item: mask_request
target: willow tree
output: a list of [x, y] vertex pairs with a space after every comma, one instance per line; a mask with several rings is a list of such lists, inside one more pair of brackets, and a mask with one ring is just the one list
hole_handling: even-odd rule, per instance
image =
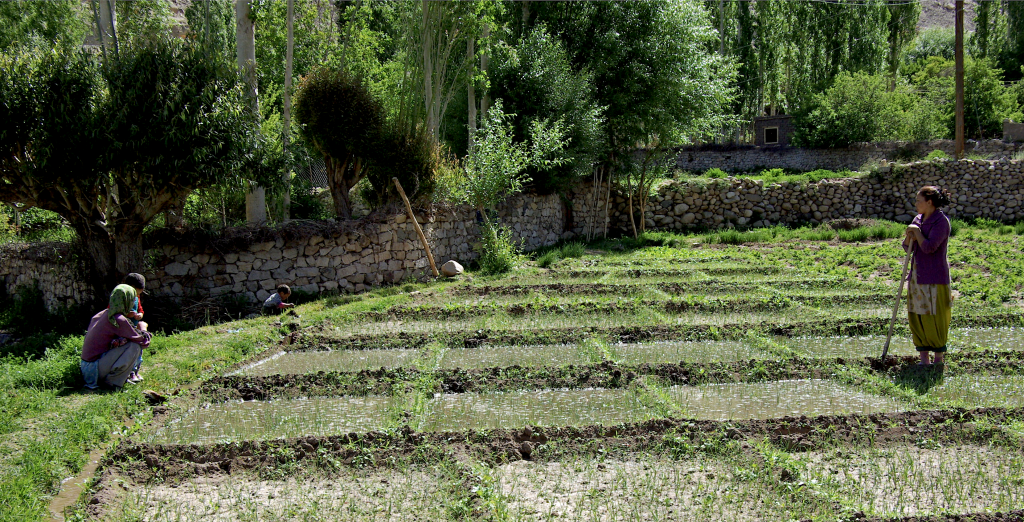
[[[0, 77], [0, 155], [0, 200], [49, 209], [67, 219], [78, 235], [91, 264], [95, 296], [105, 295], [105, 288], [125, 274], [143, 267], [142, 230], [159, 214], [194, 189], [232, 181], [241, 186], [244, 182], [237, 173], [260, 163], [260, 144], [253, 114], [248, 110], [235, 72], [207, 59], [201, 48], [162, 39], [145, 46], [123, 47], [115, 57], [107, 56], [102, 67], [91, 57], [80, 53], [4, 56]], [[256, 169], [259, 181], [270, 182], [274, 179]]]

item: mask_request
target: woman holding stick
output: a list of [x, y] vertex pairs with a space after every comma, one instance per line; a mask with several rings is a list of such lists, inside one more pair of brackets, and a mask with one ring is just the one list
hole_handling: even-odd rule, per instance
[[[913, 249], [912, 271], [908, 279], [908, 318], [914, 344], [919, 353], [920, 366], [943, 365], [951, 317], [952, 297], [950, 287], [950, 274], [947, 256], [947, 247], [951, 229], [950, 220], [940, 209], [950, 203], [950, 193], [933, 186], [924, 186], [917, 192], [915, 205], [918, 214], [907, 229], [903, 247], [908, 252]], [[930, 359], [930, 352], [934, 352], [934, 360]]]

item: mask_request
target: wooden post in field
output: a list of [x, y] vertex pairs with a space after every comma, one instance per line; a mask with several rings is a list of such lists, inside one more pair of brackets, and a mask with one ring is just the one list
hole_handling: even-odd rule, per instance
[[408, 215], [420, 239], [424, 249], [434, 277], [438, 277], [440, 275], [437, 268], [428, 243], [412, 209], [411, 204], [404, 191], [397, 177], [392, 177], [393, 182], [406, 207]]

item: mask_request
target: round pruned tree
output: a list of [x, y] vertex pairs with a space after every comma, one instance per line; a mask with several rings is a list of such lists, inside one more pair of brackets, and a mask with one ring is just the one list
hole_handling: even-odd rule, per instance
[[352, 208], [348, 193], [364, 175], [371, 159], [380, 143], [384, 128], [385, 114], [382, 104], [374, 98], [360, 79], [344, 71], [321, 66], [308, 75], [299, 85], [295, 96], [294, 115], [300, 130], [300, 135], [310, 147], [324, 157], [336, 217], [348, 219]]

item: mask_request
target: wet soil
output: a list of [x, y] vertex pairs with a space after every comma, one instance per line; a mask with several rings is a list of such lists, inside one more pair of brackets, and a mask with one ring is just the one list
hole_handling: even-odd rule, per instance
[[[890, 319], [882, 317], [866, 317], [794, 322], [741, 322], [718, 325], [640, 326], [549, 328], [509, 331], [485, 329], [443, 334], [448, 346], [475, 347], [485, 345], [499, 346], [508, 345], [569, 344], [592, 338], [601, 338], [613, 343], [630, 343], [650, 341], [695, 341], [743, 339], [751, 333], [789, 337], [798, 336], [841, 336], [885, 334]], [[387, 348], [418, 348], [440, 339], [437, 333], [412, 333], [399, 331], [382, 334], [337, 336], [330, 325], [310, 327], [293, 333], [284, 340], [291, 350], [335, 348], [342, 349]], [[1023, 315], [1016, 311], [1002, 311], [998, 313], [954, 316], [951, 328], [973, 327], [1018, 326]], [[901, 331], [906, 331], [905, 326], [900, 326]]]
[[[876, 358], [858, 359], [836, 358], [832, 359], [792, 358], [777, 360], [753, 359], [742, 361], [699, 363], [682, 361], [678, 363], [619, 365], [609, 361], [591, 365], [524, 367], [516, 366], [475, 369], [442, 369], [425, 372], [412, 368], [384, 368], [354, 372], [335, 371], [293, 375], [215, 377], [203, 383], [199, 389], [205, 399], [214, 402], [233, 400], [260, 400], [320, 396], [351, 395], [387, 395], [409, 389], [426, 374], [438, 385], [438, 393], [490, 392], [523, 390], [628, 387], [640, 376], [657, 377], [670, 384], [697, 384], [769, 381], [828, 377], [840, 367], [861, 367], [906, 380], [941, 374], [941, 369], [924, 369], [917, 366], [917, 357], [890, 357], [883, 363]], [[1024, 373], [1024, 351], [983, 351], [950, 353], [947, 360], [961, 373]]]

